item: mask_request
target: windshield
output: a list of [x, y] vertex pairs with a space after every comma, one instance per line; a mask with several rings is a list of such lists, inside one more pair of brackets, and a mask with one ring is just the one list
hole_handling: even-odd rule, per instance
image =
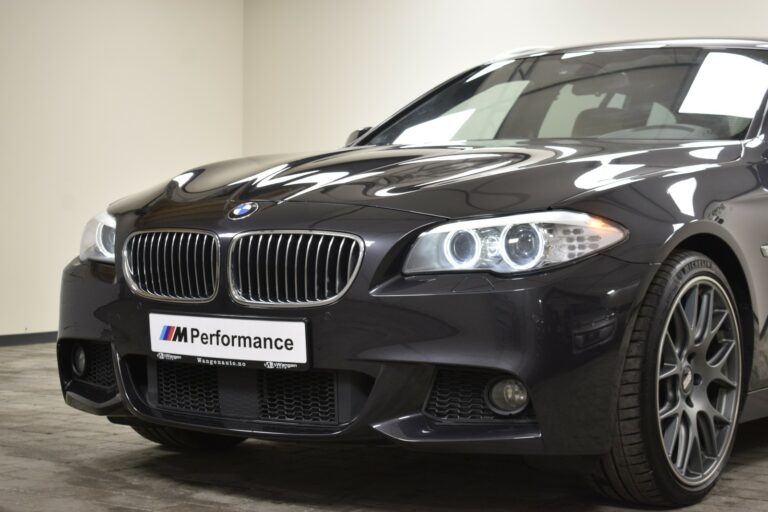
[[502, 140], [556, 139], [719, 140], [744, 138], [768, 88], [768, 52], [757, 50], [708, 50], [697, 48], [656, 48], [652, 49], [599, 50], [552, 54], [495, 62], [466, 73], [379, 128], [364, 143], [378, 145], [420, 145]]

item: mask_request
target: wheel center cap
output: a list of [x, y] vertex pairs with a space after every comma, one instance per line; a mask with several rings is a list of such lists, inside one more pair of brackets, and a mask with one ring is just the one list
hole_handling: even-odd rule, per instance
[[683, 370], [681, 380], [681, 387], [683, 392], [687, 394], [691, 392], [693, 385], [694, 378], [692, 370], [690, 366], [686, 366]]

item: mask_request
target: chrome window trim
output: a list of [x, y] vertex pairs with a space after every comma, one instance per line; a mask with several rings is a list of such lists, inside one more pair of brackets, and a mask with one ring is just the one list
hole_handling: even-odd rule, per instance
[[[221, 278], [221, 254], [220, 243], [218, 235], [212, 231], [195, 229], [181, 228], [160, 228], [156, 229], [148, 229], [131, 232], [124, 241], [121, 253], [122, 259], [122, 269], [125, 280], [133, 294], [142, 298], [163, 302], [176, 303], [196, 303], [200, 304], [212, 302], [217, 296], [219, 291]], [[186, 233], [207, 235], [212, 237], [215, 250], [214, 253], [217, 256], [214, 271], [214, 287], [209, 297], [202, 299], [193, 298], [173, 297], [158, 295], [142, 290], [134, 281], [131, 274], [130, 263], [128, 256], [128, 245], [131, 239], [139, 235], [152, 233]]]
[[[329, 305], [338, 301], [348, 292], [357, 277], [365, 255], [365, 243], [361, 237], [349, 233], [321, 230], [280, 229], [276, 230], [256, 230], [239, 233], [231, 239], [227, 257], [227, 275], [230, 298], [236, 303], [251, 308], [274, 309], [272, 308], [290, 309], [309, 308]], [[296, 302], [275, 302], [253, 301], [245, 299], [237, 290], [233, 269], [233, 253], [239, 239], [247, 236], [260, 235], [277, 235], [275, 234], [286, 235], [321, 235], [348, 238], [357, 243], [360, 251], [359, 257], [347, 283], [341, 291], [333, 296], [320, 301]]]

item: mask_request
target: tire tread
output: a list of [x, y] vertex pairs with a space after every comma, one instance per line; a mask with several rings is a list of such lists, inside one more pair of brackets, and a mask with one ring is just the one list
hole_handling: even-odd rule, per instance
[[702, 256], [696, 252], [674, 252], [659, 268], [648, 290], [638, 313], [629, 342], [618, 395], [618, 428], [612, 449], [596, 467], [591, 476], [591, 483], [596, 490], [610, 499], [619, 500], [636, 504], [667, 507], [670, 503], [657, 483], [645, 446], [648, 441], [642, 433], [640, 396], [641, 390], [642, 369], [647, 348], [647, 334], [668, 282], [674, 279], [675, 269], [686, 259], [693, 255]]

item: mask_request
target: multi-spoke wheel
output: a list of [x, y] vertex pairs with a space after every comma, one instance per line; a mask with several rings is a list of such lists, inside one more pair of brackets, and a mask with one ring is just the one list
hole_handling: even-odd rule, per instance
[[728, 448], [735, 429], [735, 421], [738, 410], [741, 354], [733, 306], [722, 286], [711, 277], [703, 276], [690, 280], [679, 294], [667, 320], [658, 360], [658, 417], [660, 431], [669, 463], [683, 483], [695, 484], [702, 482], [722, 464], [724, 451]]
[[592, 478], [599, 490], [612, 497], [648, 505], [679, 506], [694, 503], [706, 495], [719, 478], [732, 448], [742, 395], [742, 350], [739, 317], [732, 292], [723, 273], [711, 259], [696, 252], [678, 252], [662, 265], [647, 292], [633, 328], [621, 379], [616, 438], [611, 452], [602, 459]]

